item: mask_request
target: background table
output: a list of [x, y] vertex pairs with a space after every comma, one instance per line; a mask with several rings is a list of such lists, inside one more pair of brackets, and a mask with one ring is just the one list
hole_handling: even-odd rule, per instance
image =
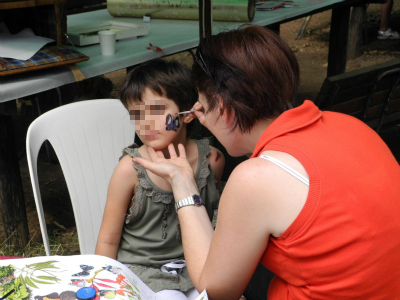
[[[99, 44], [82, 47], [75, 47], [82, 53], [90, 57], [88, 61], [76, 64], [86, 78], [90, 78], [110, 72], [136, 65], [157, 57], [162, 57], [195, 48], [199, 42], [199, 21], [160, 19], [153, 19], [148, 24], [149, 34], [135, 39], [120, 40], [116, 44], [116, 53], [112, 56], [102, 56]], [[344, 72], [346, 60], [347, 36], [350, 7], [355, 4], [365, 2], [361, 0], [298, 0], [294, 2], [300, 7], [282, 8], [271, 11], [256, 11], [255, 19], [250, 23], [269, 27], [278, 31], [280, 24], [322, 11], [332, 9], [332, 15], [330, 41], [330, 48], [328, 62], [328, 75], [334, 75]], [[61, 86], [76, 81], [69, 67], [59, 67], [0, 78], [0, 102], [12, 100]], [[68, 16], [67, 25], [73, 26], [116, 19], [136, 24], [144, 24], [141, 18], [113, 18], [106, 9], [101, 10]], [[245, 23], [237, 22], [213, 22], [213, 35], [222, 31], [236, 28]], [[150, 43], [164, 49], [160, 52], [156, 52], [146, 49]]]

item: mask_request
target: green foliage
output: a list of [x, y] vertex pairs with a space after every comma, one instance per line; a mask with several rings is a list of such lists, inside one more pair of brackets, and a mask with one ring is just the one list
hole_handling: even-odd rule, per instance
[[45, 262], [31, 264], [26, 266], [28, 268], [32, 268], [30, 269], [37, 270], [48, 269], [53, 268], [58, 269], [57, 267], [53, 266], [53, 263], [59, 262], [54, 260], [53, 261], [49, 261]]
[[52, 264], [58, 262], [53, 260], [49, 261], [31, 264], [26, 266], [21, 270], [21, 274], [19, 278], [29, 286], [37, 289], [38, 287], [35, 283], [44, 284], [53, 284], [60, 280], [60, 279], [52, 275], [49, 270], [54, 269], [60, 269]]
[[9, 266], [1, 266], [0, 269], [0, 278], [2, 277], [6, 277], [12, 274], [13, 274], [14, 269], [13, 268], [10, 264]]
[[[6, 295], [9, 291], [14, 290], [14, 292], [6, 299], [13, 300], [24, 300], [29, 298], [30, 294], [29, 287], [37, 289], [39, 288], [36, 284], [53, 284], [59, 281], [60, 279], [52, 275], [51, 270], [54, 269], [60, 269], [52, 264], [58, 261], [51, 260], [53, 261], [49, 261], [31, 264], [26, 266], [21, 269], [15, 268], [12, 265], [8, 266], [0, 267], [0, 273], [5, 275], [11, 282], [2, 285], [3, 290], [0, 292], [0, 296]], [[14, 278], [14, 270], [18, 270], [19, 278]]]
[[8, 300], [24, 300], [29, 298], [30, 294], [30, 293], [26, 286], [19, 277], [11, 282], [2, 286], [3, 290], [0, 294], [2, 296], [6, 295], [9, 291], [14, 290], [12, 294], [7, 297]]

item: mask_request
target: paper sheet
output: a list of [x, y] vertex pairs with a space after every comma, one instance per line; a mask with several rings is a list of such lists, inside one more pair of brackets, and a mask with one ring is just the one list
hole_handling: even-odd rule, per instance
[[55, 41], [52, 39], [44, 37], [36, 36], [31, 29], [27, 28], [16, 34], [10, 34], [7, 29], [4, 24], [0, 24], [0, 57], [12, 58], [19, 60], [25, 60], [29, 59], [41, 49], [46, 44]]
[[[104, 256], [94, 255], [77, 255], [73, 256], [46, 256], [4, 260], [0, 260], [1, 287], [0, 292], [1, 297], [12, 291], [9, 299], [76, 299], [76, 293], [80, 288], [91, 287], [96, 290], [97, 299], [144, 300], [158, 300], [162, 298], [155, 293], [124, 265], [119, 262]], [[208, 300], [206, 291], [204, 291], [194, 300]]]

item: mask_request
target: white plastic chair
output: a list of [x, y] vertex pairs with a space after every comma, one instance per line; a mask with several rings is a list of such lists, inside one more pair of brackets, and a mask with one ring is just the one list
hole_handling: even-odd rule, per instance
[[44, 243], [46, 254], [51, 255], [49, 242], [41, 198], [37, 173], [37, 163], [38, 153], [43, 142], [47, 140], [51, 143], [59, 160], [68, 188], [74, 212], [81, 254], [94, 254], [97, 239], [100, 228], [107, 195], [108, 184], [114, 169], [117, 164], [123, 148], [133, 143], [135, 135], [134, 126], [130, 124], [129, 113], [117, 99], [100, 99], [98, 100], [88, 100], [61, 106], [45, 113], [32, 122], [28, 129], [26, 142], [28, 165]]

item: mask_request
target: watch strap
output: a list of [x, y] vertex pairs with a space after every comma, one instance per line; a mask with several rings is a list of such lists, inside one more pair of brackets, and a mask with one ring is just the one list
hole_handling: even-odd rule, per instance
[[187, 206], [199, 206], [204, 204], [200, 196], [198, 195], [194, 195], [187, 197], [180, 200], [175, 203], [175, 206], [176, 212], [181, 208]]

